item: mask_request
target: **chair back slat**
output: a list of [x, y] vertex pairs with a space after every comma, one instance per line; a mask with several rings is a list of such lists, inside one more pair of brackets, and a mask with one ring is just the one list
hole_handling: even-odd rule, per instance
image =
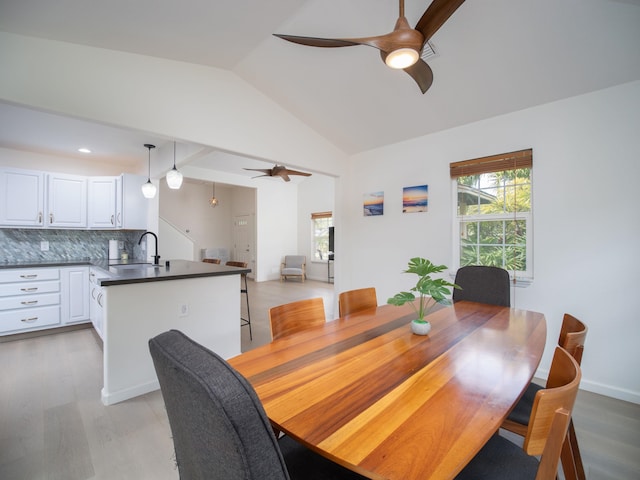
[[308, 328], [324, 324], [326, 320], [325, 314], [324, 303], [322, 297], [307, 299], [294, 302], [274, 307], [269, 310], [269, 318], [271, 327], [272, 339], [274, 340], [281, 337], [302, 331]]
[[365, 309], [377, 307], [377, 300], [376, 289], [372, 287], [346, 291], [339, 294], [339, 317], [341, 317]]
[[[524, 441], [523, 449], [530, 455], [542, 455], [545, 449], [545, 445], [548, 440], [556, 412], [566, 410], [570, 415], [576, 398], [581, 377], [580, 367], [576, 361], [567, 351], [560, 347], [556, 347], [547, 383], [546, 388], [538, 391], [535, 395], [527, 432]], [[566, 433], [566, 427], [559, 440], [560, 448], [555, 452], [559, 459], [561, 447]]]
[[559, 337], [558, 344], [570, 353], [580, 365], [581, 361], [588, 328], [584, 323], [571, 315], [565, 314], [563, 318], [563, 321]]

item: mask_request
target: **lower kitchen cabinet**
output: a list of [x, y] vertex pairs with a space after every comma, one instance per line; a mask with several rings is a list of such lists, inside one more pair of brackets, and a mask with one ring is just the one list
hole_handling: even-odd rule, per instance
[[76, 267], [21, 268], [0, 270], [0, 336], [52, 328], [89, 321], [89, 266], [78, 266]]
[[89, 266], [82, 266], [80, 267], [64, 267], [60, 269], [62, 285], [61, 286], [62, 295], [61, 302], [61, 323], [66, 325], [85, 322], [89, 321], [90, 316], [89, 277]]

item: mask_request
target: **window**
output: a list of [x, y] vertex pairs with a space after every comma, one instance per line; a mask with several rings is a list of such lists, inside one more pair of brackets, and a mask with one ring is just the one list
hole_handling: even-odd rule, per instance
[[497, 266], [508, 270], [515, 279], [524, 281], [532, 279], [532, 208], [531, 195], [532, 149], [452, 163], [449, 167], [454, 185], [455, 198], [454, 245], [454, 262], [456, 266], [475, 265]]
[[333, 226], [333, 221], [332, 212], [320, 212], [311, 214], [312, 230], [312, 243], [313, 261], [327, 261], [329, 252], [329, 227]]

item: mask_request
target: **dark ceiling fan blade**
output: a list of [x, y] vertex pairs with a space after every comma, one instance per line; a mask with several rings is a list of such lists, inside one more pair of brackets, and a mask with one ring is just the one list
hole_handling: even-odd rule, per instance
[[244, 170], [251, 171], [256, 171], [265, 173], [267, 176], [271, 175], [272, 169], [262, 169], [248, 168], [244, 168]]
[[291, 175], [307, 176], [311, 176], [312, 174], [304, 172], [302, 172], [294, 170], [286, 169], [284, 174]]
[[439, 29], [464, 2], [466, 0], [433, 0], [416, 25], [415, 29], [421, 32], [424, 37], [425, 42], [429, 40]]
[[419, 59], [415, 64], [411, 66], [404, 69], [415, 81], [418, 85], [420, 89], [423, 94], [429, 89], [433, 82], [433, 73], [431, 69], [428, 64], [421, 59]]
[[360, 44], [346, 39], [330, 39], [311, 37], [280, 34], [272, 34], [275, 36], [293, 43], [309, 46], [332, 48], [358, 45]]
[[[403, 69], [406, 72], [415, 80], [423, 94], [429, 89], [433, 82], [433, 73], [428, 64], [421, 59], [417, 59], [419, 60], [413, 65]], [[380, 53], [383, 61], [385, 61], [387, 56], [385, 52], [381, 51]]]

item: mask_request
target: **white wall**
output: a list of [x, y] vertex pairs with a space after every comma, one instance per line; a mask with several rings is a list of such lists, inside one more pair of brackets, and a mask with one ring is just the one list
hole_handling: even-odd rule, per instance
[[105, 162], [100, 162], [83, 159], [71, 158], [49, 155], [4, 148], [0, 148], [0, 166], [33, 170], [91, 176], [94, 175], [115, 176], [124, 173], [130, 173], [139, 174], [140, 172], [133, 169], [128, 169], [122, 165]]
[[[640, 350], [636, 347], [640, 334], [640, 295], [635, 294], [640, 268], [640, 214], [638, 210], [638, 180], [640, 176], [640, 81], [533, 108], [382, 148], [353, 157], [349, 164], [349, 174], [339, 183], [341, 259], [335, 291], [374, 285], [382, 301], [410, 285], [411, 279], [400, 273], [411, 256], [424, 256], [437, 263], [452, 265], [452, 198], [448, 167], [450, 162], [533, 147], [534, 257], [534, 282], [530, 287], [517, 288], [513, 302], [515, 307], [539, 311], [546, 315], [548, 330], [547, 343], [539, 374], [546, 375], [564, 312], [572, 313], [590, 326], [584, 353], [582, 388], [640, 403], [640, 376], [634, 372], [640, 361]], [[402, 186], [429, 184], [429, 209], [427, 213], [401, 214]], [[385, 214], [378, 217], [363, 217], [362, 210], [362, 193], [385, 191]]]
[[[306, 169], [319, 168], [328, 173], [341, 172], [346, 155], [326, 140], [232, 72], [188, 63], [40, 39], [0, 32], [0, 63], [3, 72], [0, 76], [0, 100], [52, 112], [100, 122], [213, 147], [230, 152]], [[152, 165], [152, 176], [159, 176], [158, 165]]]
[[298, 249], [296, 252], [290, 252], [290, 254], [298, 254], [307, 256], [307, 265], [306, 270], [308, 278], [321, 281], [328, 281], [327, 268], [326, 261], [322, 262], [313, 262], [314, 254], [312, 250], [312, 239], [311, 214], [315, 212], [334, 211], [335, 205], [335, 182], [334, 178], [322, 175], [314, 175], [305, 179], [298, 189], [298, 237], [297, 235]]
[[172, 225], [185, 236], [192, 240], [194, 244], [194, 258], [198, 261], [201, 249], [209, 247], [226, 247], [231, 253], [232, 245], [232, 188], [216, 185], [216, 196], [219, 200], [219, 205], [213, 209], [209, 203], [212, 194], [212, 183], [196, 183], [184, 182], [179, 190], [169, 189], [163, 178], [160, 182], [159, 197], [160, 216]]

